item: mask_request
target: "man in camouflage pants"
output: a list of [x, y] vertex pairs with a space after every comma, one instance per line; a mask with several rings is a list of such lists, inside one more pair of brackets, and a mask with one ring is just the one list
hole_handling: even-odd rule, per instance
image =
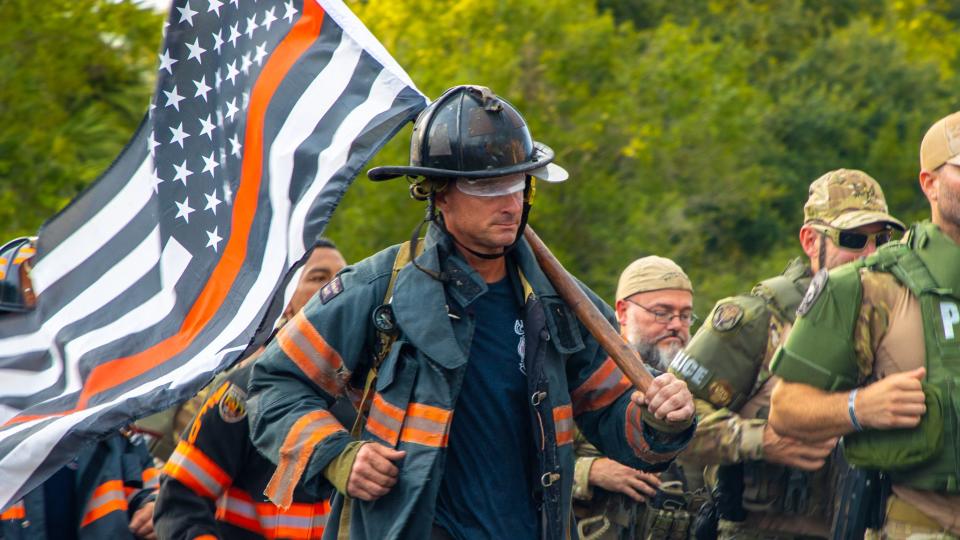
[[889, 214], [880, 185], [863, 171], [842, 169], [826, 173], [811, 184], [799, 238], [806, 257], [791, 261], [783, 274], [760, 282], [749, 294], [720, 300], [684, 352], [676, 357], [670, 368], [684, 378], [694, 394], [701, 423], [686, 456], [709, 465], [706, 476], [715, 489], [715, 500], [719, 513], [719, 538], [827, 538], [832, 510], [830, 467], [824, 467], [837, 441], [835, 437], [804, 441], [780, 435], [767, 424], [771, 392], [776, 378], [771, 376], [769, 364], [774, 352], [790, 332], [797, 309], [815, 271], [838, 266], [869, 254], [889, 240], [892, 230], [903, 231], [904, 225]]
[[[637, 470], [605, 457], [578, 432], [575, 441], [574, 509], [577, 516], [580, 535], [585, 540], [613, 540], [647, 538], [686, 537], [690, 515], [687, 511], [687, 494], [702, 486], [702, 468], [684, 466], [681, 459], [661, 476]], [[664, 372], [672, 359], [690, 339], [690, 327], [694, 320], [692, 283], [679, 265], [668, 259], [656, 256], [648, 256], [634, 261], [621, 274], [617, 288], [615, 308], [623, 337], [636, 350], [647, 365], [657, 371]], [[656, 511], [648, 506], [658, 492], [660, 487], [659, 500], [668, 496], [685, 503], [681, 512]], [[658, 526], [655, 534], [652, 529], [655, 520]]]

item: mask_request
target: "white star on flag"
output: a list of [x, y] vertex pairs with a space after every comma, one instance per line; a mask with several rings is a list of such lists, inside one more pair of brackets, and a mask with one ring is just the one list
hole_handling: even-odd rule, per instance
[[151, 186], [155, 194], [159, 192], [159, 186], [164, 180], [158, 176], [155, 167], [150, 174], [150, 180]]
[[167, 98], [166, 106], [168, 107], [173, 106], [179, 112], [179, 102], [186, 98], [180, 96], [177, 92], [176, 84], [171, 91], [163, 91]]
[[173, 72], [172, 65], [178, 62], [178, 60], [171, 58], [169, 54], [169, 50], [167, 48], [160, 56], [161, 64], [159, 70], [167, 70], [171, 75]]
[[200, 118], [201, 126], [202, 128], [199, 135], [207, 135], [208, 139], [212, 141], [213, 137], [212, 135], [213, 131], [216, 127], [210, 120], [210, 115], [208, 114], [206, 118]]
[[182, 23], [185, 21], [191, 26], [193, 26], [193, 16], [197, 14], [198, 12], [192, 10], [189, 5], [188, 1], [184, 7], [177, 7], [176, 9], [180, 12], [181, 16], [179, 22]]
[[184, 145], [184, 140], [190, 136], [183, 129], [183, 123], [181, 122], [177, 128], [170, 127], [170, 129], [172, 136], [170, 143], [178, 143], [182, 149]]
[[205, 156], [201, 156], [204, 161], [204, 168], [201, 174], [204, 173], [210, 173], [211, 176], [216, 177], [215, 170], [219, 164], [215, 157], [215, 152], [211, 152], [209, 157]]
[[247, 19], [247, 28], [245, 31], [249, 39], [253, 39], [253, 33], [258, 27], [257, 23], [255, 22], [256, 18], [256, 14], [255, 14]]
[[203, 101], [207, 101], [207, 93], [213, 89], [207, 85], [205, 81], [205, 75], [198, 81], [193, 81], [197, 88], [196, 93], [194, 97], [203, 97]]
[[236, 85], [235, 80], [237, 76], [240, 72], [236, 67], [236, 59], [227, 65], [228, 75], [227, 73], [226, 79], [230, 81], [230, 83]]
[[207, 51], [199, 45], [199, 36], [192, 44], [188, 43], [186, 45], [190, 51], [189, 53], [188, 60], [192, 59], [196, 59], [198, 63], [202, 64], [201, 55]]
[[239, 157], [242, 146], [238, 138], [235, 133], [234, 136], [229, 139], [229, 141], [231, 144], [231, 154]]
[[215, 227], [213, 231], [205, 231], [208, 236], [208, 241], [206, 247], [212, 247], [215, 252], [219, 251], [218, 250], [218, 246], [222, 239], [218, 234], [218, 227]]
[[230, 26], [230, 35], [227, 41], [230, 41], [231, 45], [235, 47], [236, 45], [236, 41], [242, 34], [238, 30], [239, 24], [235, 24]]
[[219, 30], [211, 34], [214, 39], [214, 50], [219, 54], [221, 51], [221, 46], [223, 45], [224, 41], [221, 34], [223, 32]]
[[276, 7], [272, 7], [266, 11], [263, 22], [261, 23], [263, 27], [265, 27], [268, 32], [271, 26], [277, 19], [274, 14], [275, 8]]
[[161, 144], [155, 140], [154, 132], [151, 131], [149, 135], [148, 142], [148, 152], [151, 156], [154, 154], [156, 147]]
[[187, 184], [187, 178], [193, 173], [187, 167], [187, 160], [183, 160], [182, 164], [173, 164], [176, 172], [175, 176], [173, 181], [181, 181], [185, 187]]
[[175, 218], [183, 218], [185, 223], [189, 223], [189, 214], [195, 211], [188, 204], [188, 200], [186, 197], [182, 202], [178, 201], [175, 201], [178, 211]]
[[262, 65], [262, 61], [267, 55], [266, 47], [266, 43], [256, 46], [256, 53], [254, 61], [258, 66]]
[[216, 214], [216, 210], [217, 206], [221, 204], [222, 201], [219, 200], [216, 195], [216, 191], [214, 188], [214, 191], [208, 194], [206, 192], [204, 195], [207, 200], [206, 206], [203, 210], [211, 210], [214, 215]]
[[225, 119], [232, 121], [235, 115], [239, 110], [236, 105], [236, 98], [232, 98], [227, 104], [227, 111], [225, 115]]

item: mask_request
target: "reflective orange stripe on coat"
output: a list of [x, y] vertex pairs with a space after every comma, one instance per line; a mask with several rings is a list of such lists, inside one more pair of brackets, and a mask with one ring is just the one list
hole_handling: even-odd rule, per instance
[[315, 503], [293, 503], [287, 510], [282, 510], [270, 502], [255, 502], [246, 491], [231, 487], [217, 502], [216, 519], [249, 530], [269, 539], [284, 538], [300, 540], [319, 539], [322, 535], [330, 513], [330, 501], [322, 501]]
[[215, 500], [221, 495], [225, 488], [232, 483], [232, 478], [213, 461], [200, 450], [185, 440], [181, 440], [163, 469], [163, 473], [177, 480], [198, 494], [207, 498]]
[[574, 414], [578, 415], [585, 412], [601, 409], [611, 404], [633, 386], [609, 356], [593, 374], [571, 393], [571, 398]]
[[82, 528], [110, 513], [116, 511], [121, 511], [126, 512], [128, 508], [127, 500], [123, 482], [119, 480], [112, 480], [103, 483], [95, 489], [88, 503], [83, 517], [80, 526]]
[[553, 416], [556, 434], [556, 442], [558, 446], [572, 443], [574, 439], [575, 425], [573, 419], [573, 410], [571, 404], [567, 404], [553, 408]]
[[144, 469], [141, 476], [142, 476], [143, 487], [146, 489], [157, 489], [159, 486], [159, 481], [160, 471], [152, 466]]
[[277, 467], [264, 493], [275, 503], [284, 508], [289, 507], [292, 502], [293, 492], [307, 465], [314, 448], [327, 437], [346, 430], [332, 414], [325, 410], [316, 410], [304, 415], [293, 424], [280, 448]]
[[277, 340], [281, 349], [300, 369], [313, 382], [331, 396], [338, 396], [343, 393], [346, 382], [349, 378], [349, 372], [344, 366], [340, 355], [324, 339], [301, 311], [296, 314], [277, 334]]
[[400, 441], [434, 447], [447, 447], [449, 439], [449, 432], [453, 411], [420, 403], [410, 403], [405, 410], [389, 403], [378, 393], [374, 397], [366, 427], [367, 431], [394, 447]]
[[11, 506], [5, 511], [0, 514], [0, 520], [21, 520], [26, 518], [25, 507], [22, 501], [21, 501]]
[[627, 441], [638, 457], [649, 463], [658, 463], [671, 459], [677, 452], [663, 453], [653, 452], [650, 447], [643, 434], [642, 413], [642, 409], [631, 400], [626, 409], [626, 416], [625, 430]]

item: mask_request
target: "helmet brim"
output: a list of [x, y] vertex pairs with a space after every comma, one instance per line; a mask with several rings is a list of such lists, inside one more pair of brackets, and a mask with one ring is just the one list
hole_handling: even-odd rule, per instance
[[566, 170], [552, 162], [555, 156], [553, 150], [545, 144], [534, 142], [534, 149], [532, 157], [529, 161], [506, 167], [469, 171], [460, 171], [427, 167], [411, 166], [386, 166], [376, 167], [368, 171], [367, 176], [373, 181], [384, 181], [404, 176], [411, 177], [464, 178], [491, 178], [523, 172], [544, 180], [548, 182], [561, 182], [567, 179], [569, 175]]

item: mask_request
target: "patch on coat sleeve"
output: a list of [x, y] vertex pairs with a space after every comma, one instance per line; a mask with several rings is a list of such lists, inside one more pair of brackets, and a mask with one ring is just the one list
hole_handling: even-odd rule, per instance
[[246, 414], [246, 405], [245, 407], [246, 394], [243, 390], [232, 384], [221, 398], [219, 404], [219, 413], [222, 419], [228, 423], [234, 423], [239, 422], [245, 418]]
[[827, 270], [823, 269], [818, 272], [812, 280], [800, 304], [797, 309], [797, 315], [802, 316], [806, 315], [815, 303], [824, 290], [829, 279], [829, 275]]
[[717, 331], [721, 332], [728, 331], [736, 327], [741, 320], [744, 314], [743, 308], [739, 305], [733, 302], [726, 302], [716, 307], [713, 315], [712, 322], [713, 328]]
[[320, 289], [320, 296], [322, 304], [325, 304], [343, 292], [343, 287], [340, 276], [337, 276]]

